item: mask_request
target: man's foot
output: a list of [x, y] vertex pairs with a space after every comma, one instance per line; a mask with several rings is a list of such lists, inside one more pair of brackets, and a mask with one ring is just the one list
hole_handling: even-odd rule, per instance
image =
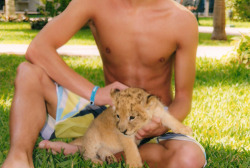
[[44, 140], [39, 143], [39, 148], [44, 149], [51, 149], [51, 150], [53, 154], [60, 153], [61, 153], [62, 149], [64, 151], [64, 155], [74, 154], [75, 153], [79, 151], [79, 147], [75, 145], [70, 144], [63, 142], [58, 141], [54, 142], [53, 142], [46, 140]]
[[29, 162], [29, 161], [26, 155], [24, 153], [23, 155], [19, 152], [11, 154], [13, 153], [9, 152], [7, 159], [5, 160], [2, 166], [2, 168], [31, 168], [35, 167], [33, 165], [32, 159], [30, 163]]

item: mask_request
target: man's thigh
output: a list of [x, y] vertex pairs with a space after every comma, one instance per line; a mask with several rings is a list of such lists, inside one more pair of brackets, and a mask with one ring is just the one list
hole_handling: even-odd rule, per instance
[[[186, 164], [186, 160], [192, 164], [196, 165], [200, 165], [201, 168], [205, 165], [206, 161], [204, 154], [200, 146], [195, 143], [190, 141], [178, 140], [163, 140], [158, 143], [147, 143], [141, 146], [140, 147], [139, 149], [143, 162], [147, 162], [152, 168], [154, 165], [158, 165], [154, 167], [175, 167], [173, 165], [179, 164], [182, 165], [182, 164]], [[181, 167], [183, 166], [178, 166]]]

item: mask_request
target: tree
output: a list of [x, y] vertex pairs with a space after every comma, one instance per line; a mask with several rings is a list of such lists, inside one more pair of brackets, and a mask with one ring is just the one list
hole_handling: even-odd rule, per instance
[[5, 0], [5, 12], [6, 18], [8, 21], [10, 17], [14, 15], [15, 15], [15, 0]]
[[213, 22], [213, 31], [211, 39], [214, 40], [227, 40], [227, 38], [225, 30], [225, 24], [226, 26], [225, 19], [225, 0], [215, 0], [214, 5]]

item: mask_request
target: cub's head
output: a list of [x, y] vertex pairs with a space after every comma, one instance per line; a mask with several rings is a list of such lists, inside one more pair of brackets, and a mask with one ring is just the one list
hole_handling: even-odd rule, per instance
[[112, 90], [111, 92], [111, 96], [113, 100], [113, 107], [114, 115], [116, 122], [117, 129], [122, 133], [129, 136], [134, 134], [150, 119], [146, 109], [145, 111], [145, 109], [150, 103], [151, 101], [156, 99], [156, 97], [151, 95], [143, 90], [138, 88], [129, 88], [121, 91], [117, 90]]

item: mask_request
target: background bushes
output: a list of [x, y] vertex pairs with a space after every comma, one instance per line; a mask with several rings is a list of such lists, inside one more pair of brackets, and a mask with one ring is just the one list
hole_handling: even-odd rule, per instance
[[53, 17], [59, 14], [66, 9], [66, 8], [70, 2], [72, 0], [42, 0], [43, 4], [45, 5], [43, 6], [38, 7], [38, 12], [40, 12], [42, 14], [47, 15]]
[[226, 2], [227, 8], [228, 10], [232, 10], [233, 12], [233, 20], [250, 21], [250, 0], [227, 0]]

